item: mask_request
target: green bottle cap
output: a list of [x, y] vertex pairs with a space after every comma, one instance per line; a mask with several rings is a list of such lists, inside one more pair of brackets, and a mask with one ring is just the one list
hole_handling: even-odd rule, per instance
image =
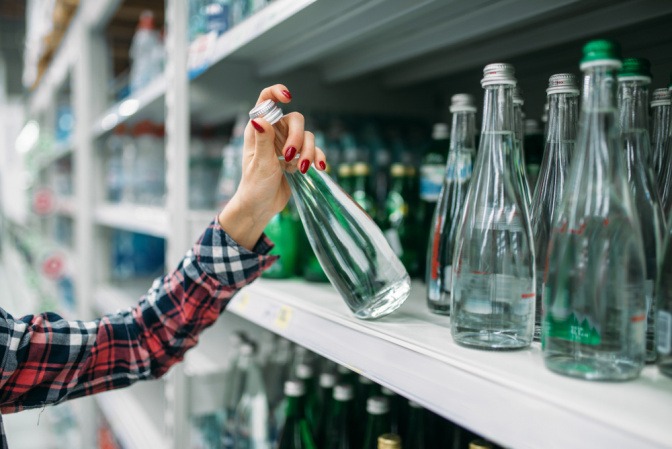
[[650, 61], [643, 58], [624, 58], [622, 66], [618, 73], [618, 78], [639, 78], [644, 77], [650, 79], [652, 78]]
[[599, 39], [590, 41], [583, 46], [583, 57], [581, 61], [581, 68], [594, 65], [600, 65], [605, 64], [613, 66], [620, 67], [620, 45], [614, 41], [603, 39]]

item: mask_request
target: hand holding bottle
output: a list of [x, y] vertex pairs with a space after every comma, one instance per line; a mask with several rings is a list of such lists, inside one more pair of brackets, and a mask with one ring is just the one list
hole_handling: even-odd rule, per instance
[[[231, 200], [219, 214], [219, 222], [223, 229], [237, 242], [250, 250], [257, 242], [269, 220], [283, 209], [287, 203], [291, 194], [289, 186], [283, 174], [284, 167], [275, 150], [276, 133], [272, 125], [262, 118], [258, 118], [249, 122], [245, 130], [244, 141], [242, 178], [237, 190]], [[315, 147], [314, 134], [304, 130], [304, 117], [300, 113], [294, 112], [285, 115], [281, 120], [287, 130], [287, 139], [283, 142], [279, 142], [285, 160], [297, 165], [301, 172], [305, 173], [314, 162], [317, 169], [326, 169], [326, 158], [321, 149]], [[276, 84], [261, 91], [257, 104], [270, 99], [276, 102], [287, 103], [291, 102], [291, 94], [284, 85]], [[298, 162], [293, 160], [299, 154]]]

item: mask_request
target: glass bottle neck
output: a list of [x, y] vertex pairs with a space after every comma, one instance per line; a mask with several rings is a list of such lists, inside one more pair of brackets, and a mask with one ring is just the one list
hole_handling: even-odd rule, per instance
[[548, 128], [546, 140], [551, 143], [556, 143], [573, 142], [576, 138], [576, 126], [578, 115], [578, 95], [567, 93], [555, 93], [548, 96], [549, 111], [548, 114]]
[[599, 113], [602, 114], [616, 114], [616, 92], [615, 67], [606, 65], [600, 65], [587, 68], [584, 72], [583, 85], [583, 93], [581, 110], [584, 124], [588, 119], [587, 114]]
[[482, 128], [482, 134], [506, 132], [514, 132], [513, 92], [514, 84], [498, 84], [485, 87], [485, 93]]
[[462, 149], [474, 150], [475, 142], [475, 112], [465, 111], [456, 111], [452, 117], [452, 125], [450, 143], [450, 151], [458, 151]]
[[626, 132], [636, 130], [648, 130], [648, 109], [649, 103], [648, 98], [649, 82], [637, 80], [619, 81], [618, 100], [620, 115], [620, 127], [622, 132]]
[[303, 418], [303, 396], [299, 397], [292, 396], [288, 396], [286, 399], [286, 404], [285, 413], [287, 418], [293, 417], [291, 418], [299, 419]]

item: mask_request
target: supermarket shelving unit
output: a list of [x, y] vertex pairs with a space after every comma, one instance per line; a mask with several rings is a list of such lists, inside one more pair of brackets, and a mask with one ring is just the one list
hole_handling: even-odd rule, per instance
[[[577, 70], [581, 42], [600, 35], [618, 38], [629, 51], [653, 60], [654, 85], [672, 71], [671, 1], [473, 0], [468, 2], [444, 0], [276, 0], [217, 39], [200, 73], [188, 76], [187, 1], [166, 0], [167, 60], [165, 73], [142, 91], [116, 104], [108, 101], [104, 31], [121, 0], [83, 1], [56, 55], [30, 99], [29, 117], [40, 119], [54, 104], [55, 94], [71, 73], [73, 106], [77, 123], [73, 144], [75, 194], [59, 206], [76, 220], [77, 312], [83, 318], [129, 306], [150, 286], [148, 280], [119, 289], [106, 282], [106, 267], [97, 249], [106, 247], [104, 229], [123, 229], [163, 237], [167, 244], [167, 270], [175, 265], [216, 211], [191, 211], [187, 201], [190, 126], [232, 122], [239, 111], [249, 109], [261, 88], [279, 81], [289, 86], [295, 98], [289, 110], [395, 114], [431, 120], [447, 118], [446, 100], [453, 92], [464, 91], [479, 95], [481, 66], [500, 59], [513, 62], [526, 92], [543, 92], [549, 74]], [[455, 345], [449, 335], [448, 320], [425, 312], [423, 284], [415, 280], [412, 295], [399, 312], [375, 322], [354, 320], [331, 286], [262, 279], [245, 288], [234, 300], [218, 326], [204, 335], [202, 345], [225, 338], [227, 323], [255, 323], [368, 376], [449, 419], [510, 448], [672, 447], [672, 432], [667, 424], [672, 414], [672, 381], [659, 375], [655, 367], [647, 367], [639, 380], [620, 384], [583, 382], [555, 375], [544, 369], [539, 347], [505, 353], [468, 350]], [[163, 380], [126, 391], [100, 395], [99, 408], [128, 447], [189, 448], [189, 416], [200, 388], [216, 388], [224, 359], [215, 351], [197, 351]], [[103, 140], [117, 124], [146, 118], [165, 121], [168, 181], [165, 207], [122, 206], [105, 203], [101, 190]], [[529, 110], [541, 111], [541, 104], [530, 103]], [[83, 425], [93, 430], [93, 416]]]

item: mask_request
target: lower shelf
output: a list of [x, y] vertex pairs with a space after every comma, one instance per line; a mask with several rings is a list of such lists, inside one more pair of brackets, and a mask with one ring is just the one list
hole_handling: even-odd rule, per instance
[[672, 379], [664, 378], [653, 365], [646, 368], [639, 379], [624, 383], [596, 383], [567, 378], [548, 371], [544, 366], [539, 345], [513, 352], [495, 352], [466, 349], [453, 342], [449, 328], [449, 318], [430, 314], [425, 306], [425, 289], [421, 282], [415, 283], [410, 297], [398, 311], [374, 322], [355, 319], [331, 285], [261, 279], [246, 287], [228, 306], [229, 311], [298, 343], [324, 356], [353, 369], [451, 420], [507, 447], [519, 448], [585, 448], [606, 447], [672, 448], [672, 431], [668, 425], [672, 413]]

